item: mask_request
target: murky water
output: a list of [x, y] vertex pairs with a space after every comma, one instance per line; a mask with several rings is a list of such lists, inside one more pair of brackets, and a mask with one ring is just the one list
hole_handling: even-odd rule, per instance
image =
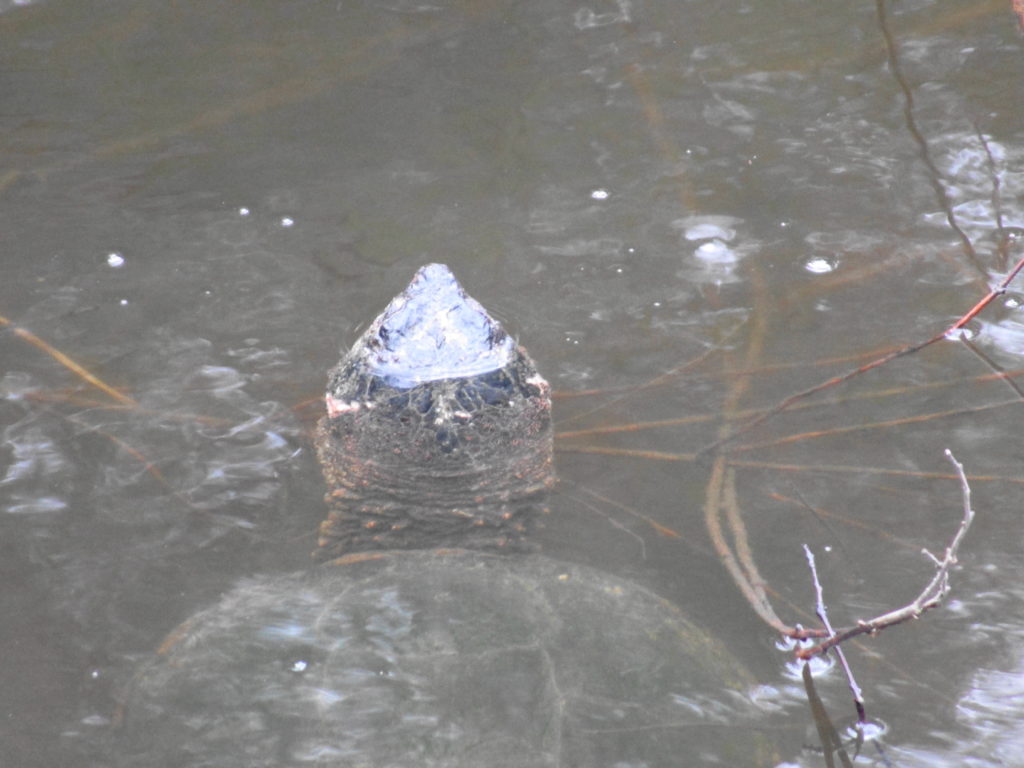
[[[0, 2], [0, 314], [12, 323], [0, 335], [0, 568], [0, 742], [11, 765], [102, 764], [121, 686], [170, 629], [246, 575], [305, 568], [324, 507], [308, 436], [329, 365], [424, 261], [441, 261], [524, 342], [557, 391], [560, 486], [544, 542], [550, 553], [634, 577], [680, 605], [756, 673], [777, 764], [825, 765], [799, 677], [717, 559], [704, 522], [706, 499], [733, 488], [752, 551], [781, 619], [813, 626], [814, 595], [801, 544], [813, 547], [833, 624], [844, 626], [911, 601], [934, 572], [921, 547], [940, 554], [961, 519], [960, 491], [941, 452], [949, 446], [970, 472], [978, 518], [964, 545], [946, 605], [913, 622], [845, 646], [870, 715], [885, 731], [856, 758], [861, 765], [1024, 765], [1024, 592], [1021, 588], [1021, 393], [996, 371], [1017, 372], [1024, 341], [1019, 280], [966, 325], [975, 346], [944, 340], [804, 400], [723, 446], [724, 463], [692, 455], [784, 398], [951, 326], [1024, 256], [1024, 129], [1022, 43], [1008, 2], [815, 3], [613, 2], [166, 3]], [[853, 703], [837, 668], [819, 676], [819, 692], [841, 732], [854, 720]], [[34, 344], [25, 330], [61, 350], [117, 391], [100, 391]]]

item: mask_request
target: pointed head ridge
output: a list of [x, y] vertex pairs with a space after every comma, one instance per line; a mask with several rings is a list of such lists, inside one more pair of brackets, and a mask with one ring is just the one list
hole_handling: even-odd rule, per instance
[[362, 360], [368, 373], [378, 376], [392, 386], [406, 388], [432, 381], [470, 377], [499, 369], [508, 364], [515, 354], [515, 344], [498, 322], [475, 300], [467, 294], [446, 265], [434, 263], [420, 268], [406, 289], [392, 300], [352, 349]]

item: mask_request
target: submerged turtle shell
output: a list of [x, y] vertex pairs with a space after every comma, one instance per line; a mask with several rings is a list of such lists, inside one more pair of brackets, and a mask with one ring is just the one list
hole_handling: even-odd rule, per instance
[[735, 661], [671, 604], [639, 586], [584, 566], [558, 563], [543, 556], [427, 551], [383, 553], [339, 561], [306, 573], [246, 580], [218, 603], [187, 621], [135, 681], [123, 731], [123, 766], [329, 766], [673, 766], [695, 764], [749, 765], [760, 761], [753, 736], [736, 721], [750, 709], [742, 690], [749, 683]]
[[562, 564], [541, 556], [487, 554], [525, 548], [552, 478], [549, 388], [529, 359], [441, 265], [428, 265], [393, 302], [331, 373], [316, 444], [328, 487], [329, 516], [320, 529], [320, 550], [326, 557], [345, 555], [307, 573], [249, 579], [177, 629], [132, 684], [119, 734], [118, 759], [123, 766], [293, 766], [582, 766], [675, 766], [683, 764], [763, 765], [751, 735], [737, 721], [749, 708], [741, 667], [673, 606], [637, 584], [579, 565]]

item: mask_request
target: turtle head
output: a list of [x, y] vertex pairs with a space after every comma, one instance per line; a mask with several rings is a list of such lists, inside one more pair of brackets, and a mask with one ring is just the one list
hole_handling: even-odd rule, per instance
[[432, 264], [420, 268], [406, 290], [395, 297], [330, 373], [325, 399], [326, 411], [317, 428], [316, 447], [328, 488], [329, 515], [321, 526], [318, 555], [322, 559], [373, 549], [415, 549], [445, 547], [503, 550], [529, 548], [529, 533], [553, 480], [550, 388], [527, 355], [477, 301], [468, 296], [446, 265]]

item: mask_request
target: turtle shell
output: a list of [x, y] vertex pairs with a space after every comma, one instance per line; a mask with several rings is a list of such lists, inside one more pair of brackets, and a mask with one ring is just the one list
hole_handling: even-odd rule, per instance
[[751, 707], [743, 690], [751, 683], [738, 663], [675, 607], [639, 585], [581, 565], [560, 563], [539, 555], [506, 556], [466, 551], [405, 551], [348, 557], [305, 573], [245, 580], [215, 605], [192, 617], [169, 637], [155, 660], [138, 673], [127, 699], [118, 752], [126, 766], [417, 766], [674, 766], [692, 764], [744, 765], [762, 763], [755, 737], [742, 724]]

